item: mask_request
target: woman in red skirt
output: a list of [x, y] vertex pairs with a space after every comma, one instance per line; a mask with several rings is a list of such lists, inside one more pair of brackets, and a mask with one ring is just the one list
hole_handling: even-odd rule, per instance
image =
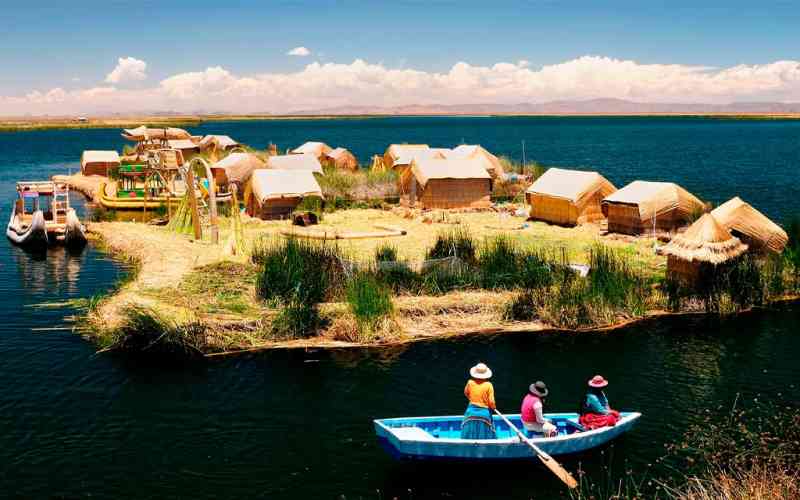
[[603, 390], [608, 384], [608, 381], [599, 375], [595, 375], [588, 383], [589, 389], [581, 404], [579, 422], [585, 429], [589, 430], [609, 426], [614, 426], [620, 418], [619, 412], [610, 408], [607, 398]]

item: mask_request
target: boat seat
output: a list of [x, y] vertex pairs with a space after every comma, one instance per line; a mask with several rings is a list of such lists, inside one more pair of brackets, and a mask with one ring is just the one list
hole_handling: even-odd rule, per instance
[[399, 439], [403, 440], [422, 441], [426, 441], [434, 439], [432, 435], [423, 429], [416, 427], [399, 427], [395, 428], [391, 428], [391, 432], [396, 435]]

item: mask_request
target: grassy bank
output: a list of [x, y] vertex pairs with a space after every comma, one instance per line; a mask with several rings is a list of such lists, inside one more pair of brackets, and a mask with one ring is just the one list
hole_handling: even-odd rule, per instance
[[[279, 232], [291, 227], [287, 221], [243, 220], [244, 254], [227, 255], [227, 245], [215, 245], [158, 227], [126, 222], [92, 222], [90, 231], [102, 238], [110, 252], [134, 257], [141, 269], [136, 278], [98, 303], [89, 318], [101, 346], [142, 346], [121, 341], [118, 333], [131, 324], [150, 324], [157, 338], [167, 339], [188, 324], [197, 351], [215, 353], [274, 347], [394, 344], [473, 332], [538, 331], [550, 328], [587, 330], [617, 325], [658, 314], [693, 311], [730, 314], [798, 293], [797, 266], [785, 259], [745, 260], [721, 276], [718, 284], [700, 294], [677, 287], [665, 280], [665, 259], [654, 252], [652, 239], [601, 237], [596, 227], [564, 228], [534, 223], [499, 212], [437, 213], [418, 214], [397, 207], [390, 209], [349, 209], [326, 213], [316, 230], [343, 235], [351, 231], [371, 231], [377, 226], [401, 227], [407, 234], [394, 238], [339, 239], [328, 242], [285, 238]], [[221, 242], [230, 238], [232, 221], [222, 216], [220, 224]], [[592, 271], [586, 278], [576, 273], [576, 264], [589, 265]], [[150, 314], [153, 322], [142, 322], [142, 316]]]

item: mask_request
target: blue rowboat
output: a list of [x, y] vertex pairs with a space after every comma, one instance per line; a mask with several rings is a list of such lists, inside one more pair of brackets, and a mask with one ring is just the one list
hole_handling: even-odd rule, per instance
[[[486, 440], [472, 440], [460, 438], [462, 416], [440, 416], [379, 419], [373, 421], [375, 430], [381, 444], [396, 459], [425, 460], [503, 460], [530, 459], [535, 457], [531, 450], [508, 425], [497, 416], [493, 417], [497, 438]], [[577, 453], [601, 446], [631, 429], [642, 414], [637, 412], [622, 412], [618, 425], [585, 431], [578, 422], [578, 413], [554, 413], [544, 415], [558, 428], [558, 435], [546, 439], [541, 434], [527, 433], [532, 442], [546, 453], [553, 456]], [[508, 419], [519, 429], [524, 429], [519, 415], [507, 415]]]

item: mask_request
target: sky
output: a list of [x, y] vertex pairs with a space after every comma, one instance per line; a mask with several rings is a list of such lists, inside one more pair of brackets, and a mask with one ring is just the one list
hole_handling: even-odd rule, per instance
[[661, 1], [517, 1], [297, 1], [119, 0], [27, 1], [3, 0], [0, 35], [0, 115], [49, 114], [91, 114], [172, 111], [284, 112], [352, 105], [454, 104], [540, 102], [608, 97], [650, 102], [685, 102], [800, 101], [800, 2], [750, 1], [705, 2]]

